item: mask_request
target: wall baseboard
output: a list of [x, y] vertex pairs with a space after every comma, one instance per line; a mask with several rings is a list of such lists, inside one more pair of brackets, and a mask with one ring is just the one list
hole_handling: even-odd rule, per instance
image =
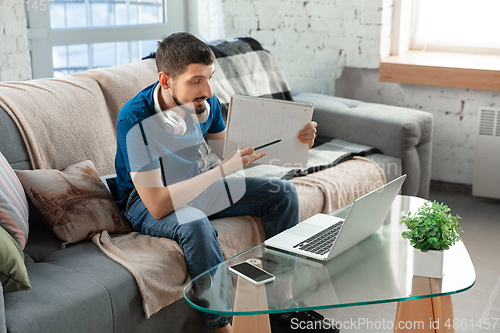
[[447, 192], [459, 193], [461, 194], [472, 195], [472, 185], [464, 184], [452, 183], [439, 181], [431, 180], [430, 185], [430, 190], [432, 191]]

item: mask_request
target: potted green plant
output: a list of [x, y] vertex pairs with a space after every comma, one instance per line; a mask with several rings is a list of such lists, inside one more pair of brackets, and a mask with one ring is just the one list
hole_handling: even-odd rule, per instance
[[413, 215], [409, 212], [405, 213], [402, 221], [406, 226], [408, 230], [402, 233], [402, 237], [409, 240], [413, 248], [413, 275], [440, 278], [445, 274], [443, 270], [445, 257], [445, 251], [457, 242], [461, 240], [460, 233], [462, 231], [458, 221], [459, 215], [453, 216], [449, 214], [450, 208], [442, 203], [426, 201]]

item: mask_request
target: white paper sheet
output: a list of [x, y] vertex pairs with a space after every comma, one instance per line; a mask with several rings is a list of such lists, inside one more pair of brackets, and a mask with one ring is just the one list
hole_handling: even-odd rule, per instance
[[234, 147], [234, 142], [239, 148], [256, 147], [280, 139], [280, 142], [257, 151], [258, 152], [266, 152], [266, 156], [254, 162], [260, 164], [268, 164], [304, 168], [308, 166], [308, 145], [300, 142], [298, 138], [299, 131], [312, 120], [313, 107], [312, 103], [302, 103], [262, 98], [234, 95], [231, 100], [228, 118], [228, 127], [226, 133], [226, 142], [225, 155], [229, 153], [229, 147]]

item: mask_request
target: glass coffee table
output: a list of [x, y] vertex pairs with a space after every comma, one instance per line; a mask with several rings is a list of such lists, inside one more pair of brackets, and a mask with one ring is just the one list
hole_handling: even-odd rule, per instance
[[[403, 213], [417, 210], [426, 200], [408, 196], [397, 196], [381, 228], [373, 235], [328, 262], [321, 262], [271, 248], [261, 244], [227, 260], [189, 282], [184, 289], [184, 297], [191, 306], [205, 313], [233, 316], [233, 332], [270, 332], [269, 318], [267, 314], [287, 312], [291, 310], [278, 306], [292, 297], [302, 306], [294, 311], [303, 311], [393, 302], [398, 302], [398, 306], [395, 321], [384, 325], [396, 332], [415, 329], [419, 332], [453, 332], [453, 309], [450, 295], [468, 290], [474, 285], [476, 276], [473, 264], [463, 242], [459, 242], [447, 250], [444, 277], [438, 279], [412, 275], [412, 252], [408, 241], [400, 236], [405, 227], [401, 222]], [[276, 276], [276, 281], [260, 285], [255, 285], [229, 272], [228, 266], [248, 260]], [[345, 214], [345, 208], [330, 213], [337, 216]]]

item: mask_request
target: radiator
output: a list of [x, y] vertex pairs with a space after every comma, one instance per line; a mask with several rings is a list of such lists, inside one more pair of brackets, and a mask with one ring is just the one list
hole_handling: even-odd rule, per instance
[[480, 107], [478, 116], [478, 130], [475, 142], [475, 150], [472, 193], [475, 196], [494, 198], [500, 198], [500, 108]]

